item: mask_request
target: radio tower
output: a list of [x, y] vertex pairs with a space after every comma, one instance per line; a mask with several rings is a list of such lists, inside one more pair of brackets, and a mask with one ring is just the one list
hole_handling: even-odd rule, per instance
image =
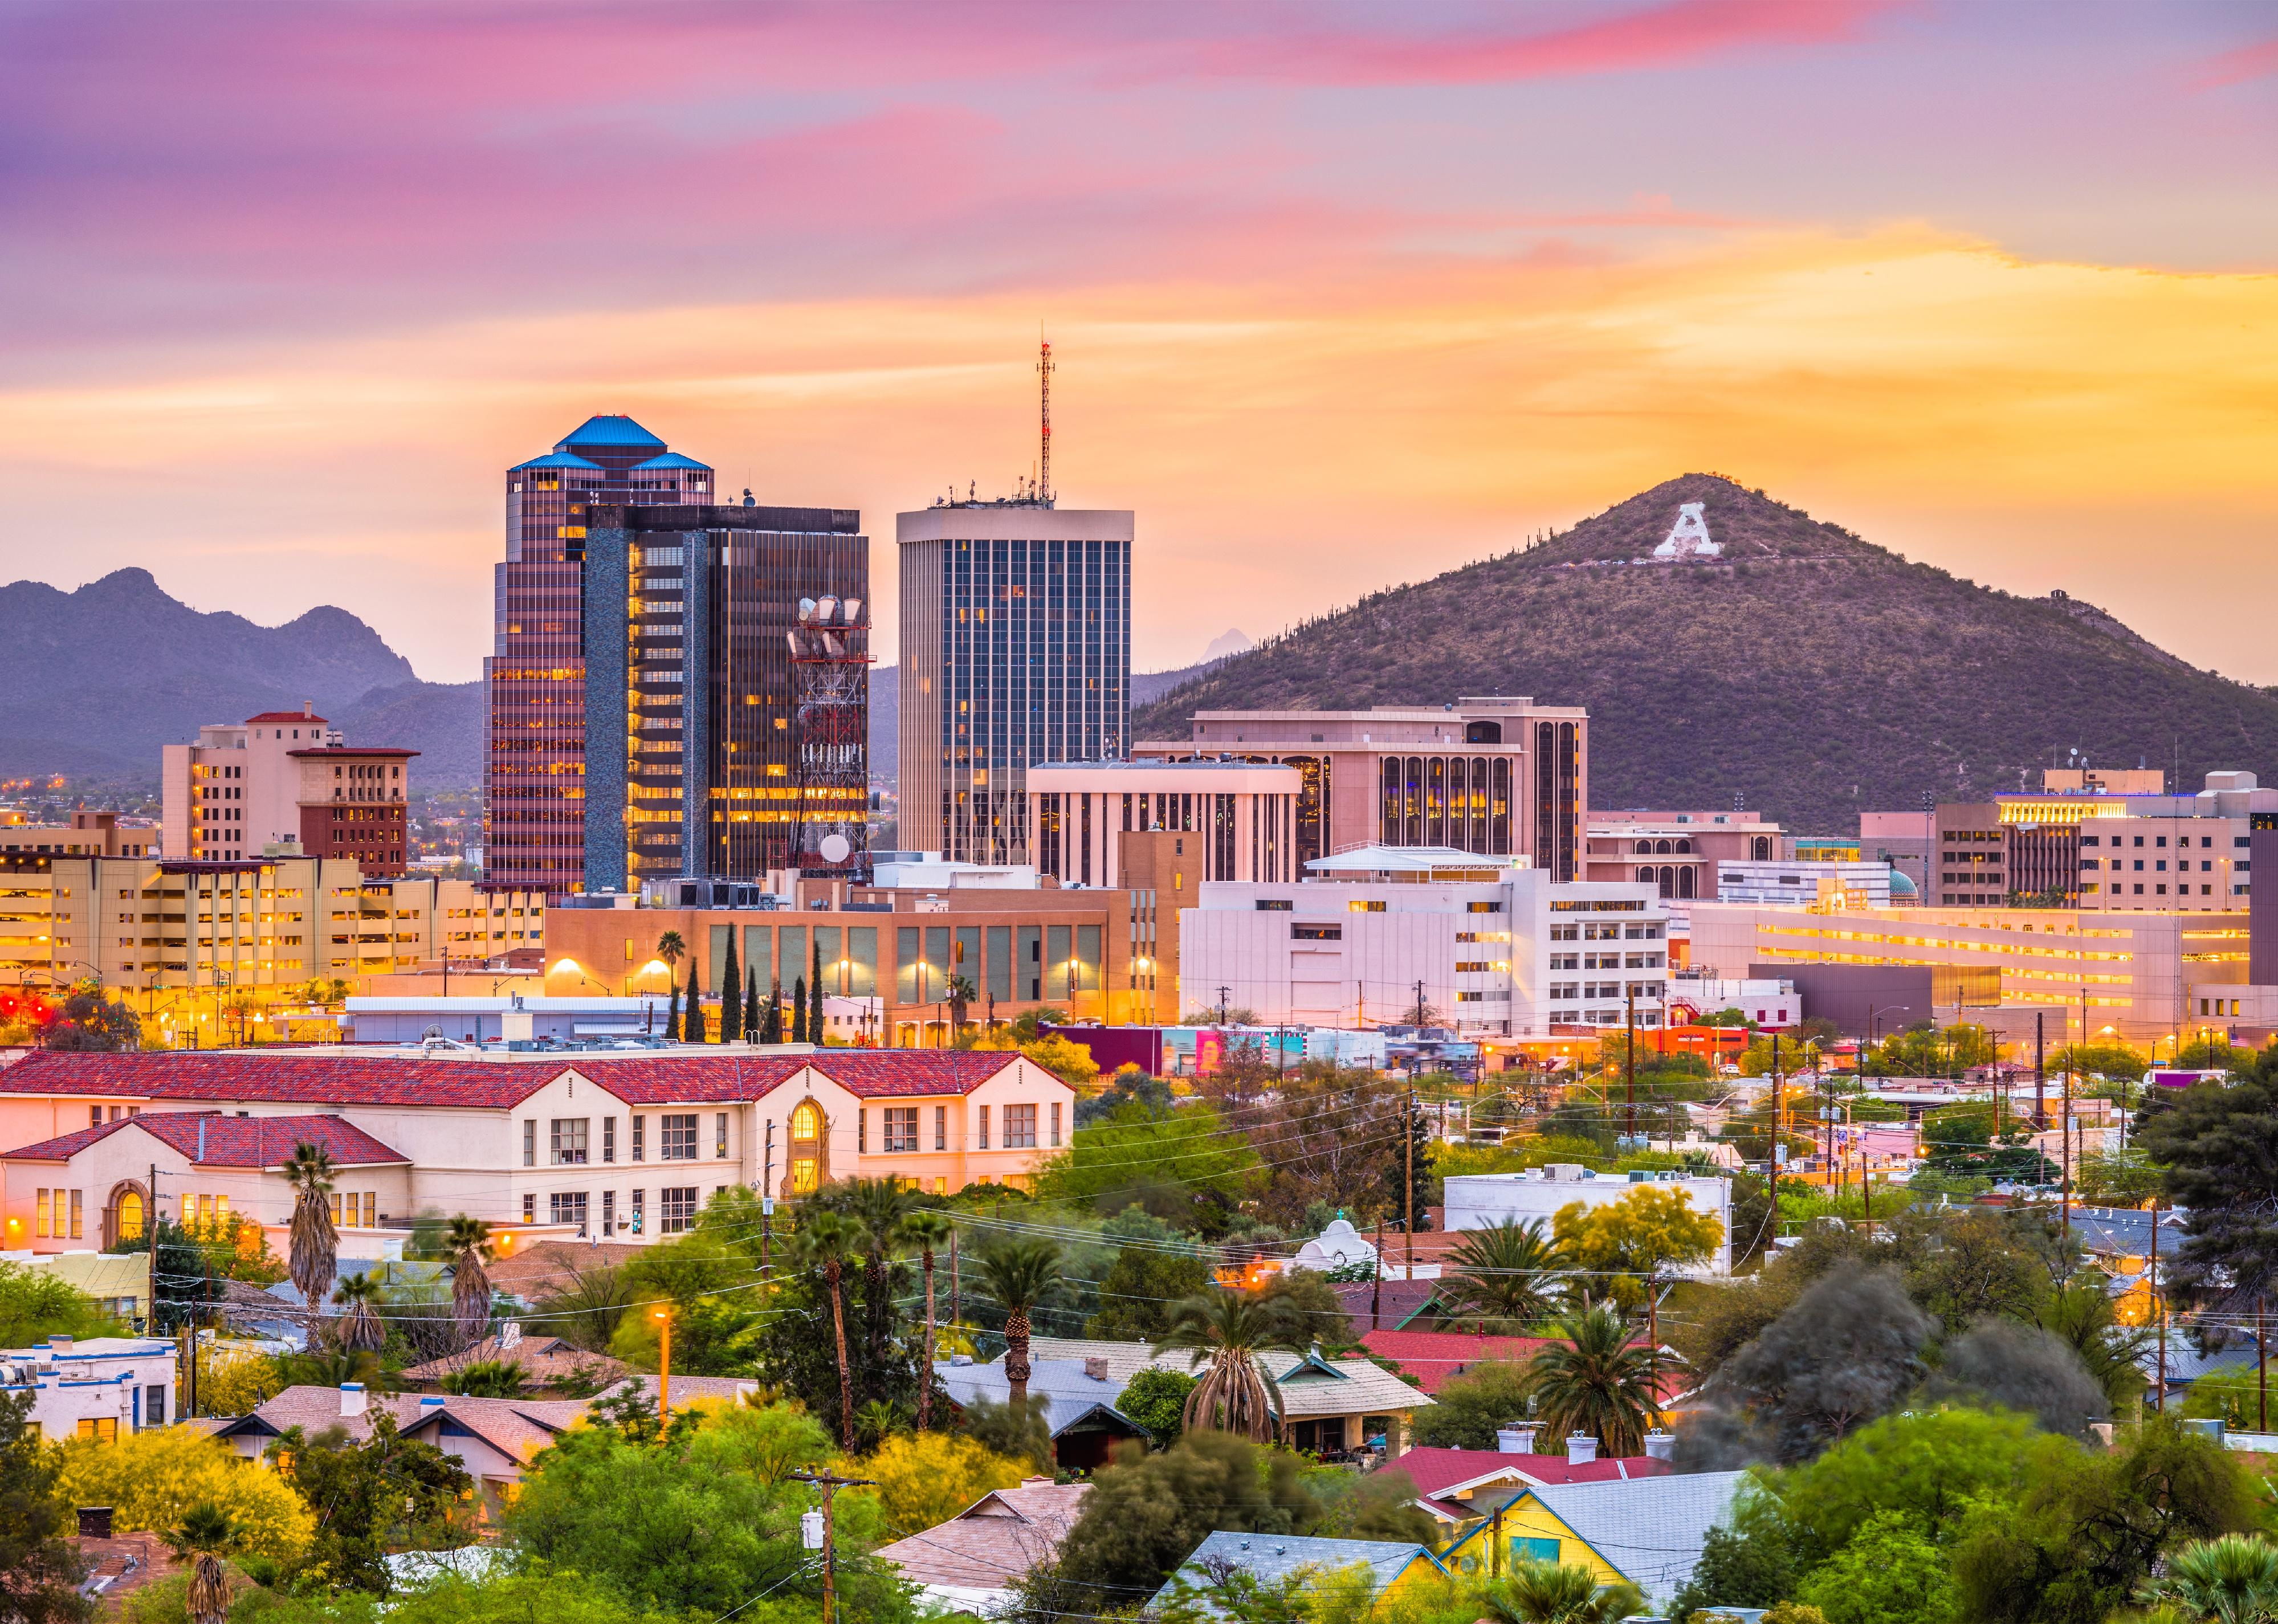
[[1050, 507], [1053, 505], [1050, 477], [1050, 463], [1051, 436], [1050, 405], [1050, 377], [1054, 370], [1049, 341], [1040, 341], [1041, 354], [1037, 370], [1040, 377], [1041, 394], [1041, 442], [1038, 500], [1043, 507]]

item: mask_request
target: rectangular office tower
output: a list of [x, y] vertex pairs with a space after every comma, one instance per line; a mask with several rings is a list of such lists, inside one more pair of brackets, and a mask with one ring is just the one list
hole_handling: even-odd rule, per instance
[[547, 454], [507, 470], [505, 557], [494, 574], [494, 655], [484, 663], [488, 713], [485, 758], [485, 877], [494, 883], [563, 892], [578, 889], [584, 873], [585, 661], [582, 644], [587, 508], [595, 502], [665, 504], [711, 502], [713, 470], [677, 453], [629, 416], [600, 415], [591, 418]]
[[1036, 498], [941, 504], [898, 516], [900, 591], [898, 778], [901, 847], [939, 850], [950, 858], [998, 865], [1031, 860], [1026, 774], [1031, 764], [1117, 759], [1128, 751], [1133, 513], [1128, 510], [1071, 510]]
[[853, 873], [865, 862], [867, 814], [868, 544], [855, 510], [762, 507], [742, 506], [593, 506], [584, 538], [583, 873], [586, 890], [637, 889], [643, 879], [686, 875], [756, 877], [776, 869]]

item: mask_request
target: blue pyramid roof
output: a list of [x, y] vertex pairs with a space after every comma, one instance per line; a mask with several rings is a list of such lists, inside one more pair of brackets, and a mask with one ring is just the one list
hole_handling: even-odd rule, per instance
[[600, 465], [575, 454], [558, 451], [526, 461], [513, 468], [510, 472], [549, 469], [573, 469], [600, 471]]
[[662, 451], [666, 444], [628, 416], [603, 415], [591, 417], [570, 436], [557, 445], [556, 450], [582, 446], [633, 447], [653, 446]]
[[635, 471], [648, 469], [695, 469], [712, 472], [710, 466], [681, 454], [668, 453], [635, 465]]

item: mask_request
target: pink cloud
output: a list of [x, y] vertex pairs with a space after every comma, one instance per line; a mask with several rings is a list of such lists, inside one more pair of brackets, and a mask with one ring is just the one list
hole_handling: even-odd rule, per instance
[[1378, 31], [1253, 35], [1203, 45], [1190, 64], [1204, 75], [1265, 78], [1343, 87], [1416, 84], [1479, 84], [1672, 67], [1750, 47], [1826, 45], [1856, 39], [1869, 19], [1893, 7], [1897, 0], [1669, 0], [1666, 4], [1562, 28], [1530, 33], [1475, 31], [1418, 39]]
[[2278, 73], [2278, 37], [2221, 53], [2202, 64], [2191, 81], [2193, 88], [2200, 90], [2221, 88]]

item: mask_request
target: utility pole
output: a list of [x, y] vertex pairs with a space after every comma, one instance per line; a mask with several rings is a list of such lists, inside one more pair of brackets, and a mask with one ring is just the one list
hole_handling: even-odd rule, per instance
[[2152, 1213], [2149, 1282], [2151, 1307], [2158, 1323], [2158, 1375], [2155, 1385], [2159, 1409], [2163, 1414], [2167, 1376], [2166, 1316], [2160, 1294], [2159, 1273], [2160, 1206], [2155, 1195]]
[[2045, 1129], [2046, 1125], [2045, 1090], [2045, 1043], [2044, 1012], [2036, 1010], [2036, 1086], [2035, 1103], [2037, 1129]]
[[952, 1226], [949, 1251], [951, 1292], [950, 1296], [951, 1323], [956, 1324], [961, 1323], [959, 1263], [959, 1237], [957, 1230]]
[[2061, 1215], [2062, 1231], [2068, 1237], [2070, 1232], [2070, 1197], [2072, 1177], [2072, 1141], [2074, 1109], [2072, 1094], [2072, 1074], [2068, 1067], [2064, 1074], [2063, 1105], [2064, 1120], [2060, 1134], [2060, 1152], [2062, 1158], [2061, 1189]]
[[155, 1338], [158, 1330], [158, 1257], [159, 1241], [157, 1208], [157, 1167], [154, 1162], [149, 1168], [149, 1198], [146, 1203], [145, 1222], [145, 1235], [149, 1249], [149, 1258], [145, 1320], [147, 1331]]
[[1784, 1084], [1781, 1071], [1780, 1034], [1776, 1030], [1771, 1036], [1771, 1058], [1774, 1094], [1774, 1129], [1771, 1149], [1768, 1155], [1768, 1184], [1776, 1197], [1778, 1148], [1783, 1144], [1787, 1126]]
[[2256, 1330], [2258, 1379], [2258, 1431], [2267, 1431], [2267, 1357], [2265, 1338], [2265, 1298], [2258, 1293], [2256, 1314]]
[[772, 1171], [775, 1125], [770, 1119], [767, 1124], [765, 1157], [761, 1190], [762, 1209], [762, 1234], [761, 1272], [764, 1277], [769, 1266], [773, 1201], [773, 1186]]
[[1625, 1135], [1634, 1140], [1636, 1131], [1634, 1045], [1635, 1034], [1635, 989], [1633, 982], [1625, 987], [1624, 1069], [1625, 1072]]
[[813, 1484], [822, 1491], [821, 1546], [822, 1567], [822, 1624], [835, 1624], [836, 1611], [834, 1497], [837, 1491], [848, 1486], [871, 1486], [875, 1480], [845, 1478], [828, 1471], [818, 1473], [803, 1472], [790, 1474], [793, 1479]]
[[1380, 1291], [1383, 1270], [1382, 1262], [1384, 1222], [1382, 1214], [1380, 1210], [1376, 1239], [1376, 1266], [1372, 1285], [1371, 1312], [1372, 1331], [1380, 1328]]
[[1413, 1238], [1415, 1231], [1414, 1140], [1415, 1094], [1412, 1086], [1407, 1093], [1403, 1115], [1403, 1132], [1405, 1163], [1404, 1231], [1405, 1234], [1406, 1277], [1410, 1282], [1415, 1278]]

